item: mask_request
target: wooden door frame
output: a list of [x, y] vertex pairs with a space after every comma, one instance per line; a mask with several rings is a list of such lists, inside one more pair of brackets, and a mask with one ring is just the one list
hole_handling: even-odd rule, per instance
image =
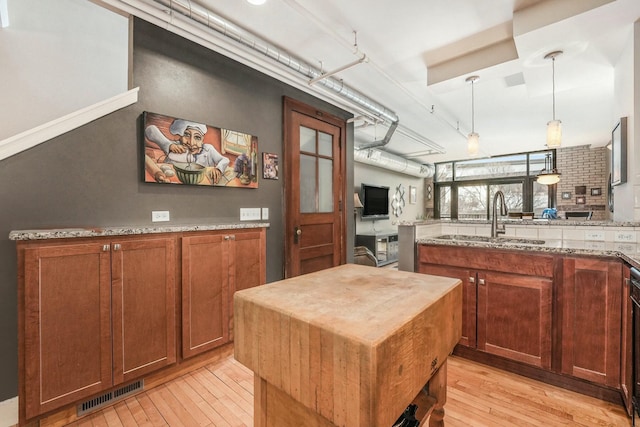
[[347, 205], [346, 194], [346, 151], [347, 147], [346, 138], [346, 120], [291, 98], [283, 96], [283, 123], [284, 181], [284, 214], [285, 218], [284, 249], [284, 261], [283, 272], [285, 278], [290, 277], [291, 265], [290, 253], [292, 249], [294, 222], [289, 209], [292, 204], [290, 186], [293, 181], [291, 163], [296, 150], [292, 149], [290, 129], [292, 113], [296, 112], [330, 124], [340, 129], [340, 149], [339, 158], [340, 164], [339, 177], [339, 184], [336, 188], [340, 193], [341, 206], [339, 206], [340, 216], [340, 264], [346, 264], [346, 209]]

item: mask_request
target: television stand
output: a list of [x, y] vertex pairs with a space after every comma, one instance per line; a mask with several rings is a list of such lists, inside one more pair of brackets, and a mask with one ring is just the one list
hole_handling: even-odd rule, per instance
[[356, 235], [356, 246], [366, 246], [374, 255], [378, 262], [378, 266], [382, 266], [393, 263], [398, 261], [398, 231], [372, 231], [361, 233]]

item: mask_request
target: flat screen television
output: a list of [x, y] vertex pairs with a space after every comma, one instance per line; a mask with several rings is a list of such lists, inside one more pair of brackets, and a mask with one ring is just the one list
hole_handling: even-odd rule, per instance
[[361, 184], [361, 197], [363, 206], [361, 218], [364, 220], [389, 219], [389, 187], [365, 184]]

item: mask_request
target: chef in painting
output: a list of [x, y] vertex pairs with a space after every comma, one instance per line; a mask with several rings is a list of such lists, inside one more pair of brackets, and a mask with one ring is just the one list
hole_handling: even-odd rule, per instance
[[229, 159], [221, 155], [212, 145], [203, 143], [207, 129], [207, 125], [180, 119], [175, 119], [171, 125], [169, 131], [178, 137], [176, 140], [171, 140], [164, 136], [157, 126], [153, 125], [148, 126], [145, 130], [145, 135], [147, 139], [155, 143], [163, 150], [166, 155], [165, 163], [194, 163], [206, 167], [209, 176], [213, 184], [218, 183], [229, 163]]

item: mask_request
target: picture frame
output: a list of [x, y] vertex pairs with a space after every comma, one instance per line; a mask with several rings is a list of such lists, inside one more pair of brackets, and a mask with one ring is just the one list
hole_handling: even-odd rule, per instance
[[586, 204], [586, 197], [584, 196], [577, 196], [576, 199], [576, 204]]
[[570, 192], [562, 192], [561, 198], [564, 200], [570, 200], [572, 197], [572, 193]]
[[601, 188], [591, 188], [591, 196], [598, 196], [602, 195], [602, 191]]
[[586, 195], [586, 186], [576, 186], [575, 189], [575, 194], [578, 195]]
[[143, 126], [142, 147], [144, 160], [142, 167], [142, 180], [147, 183], [216, 187], [258, 188], [259, 161], [257, 136], [227, 129], [219, 128], [202, 122], [144, 111], [142, 117]]
[[416, 204], [417, 200], [417, 188], [414, 186], [409, 186], [409, 203], [412, 204]]
[[263, 179], [269, 179], [278, 180], [278, 169], [279, 171], [278, 162], [278, 155], [273, 153], [268, 153], [264, 152], [263, 155]]
[[627, 181], [627, 117], [622, 117], [612, 130], [611, 145], [611, 185], [614, 186], [622, 184]]

